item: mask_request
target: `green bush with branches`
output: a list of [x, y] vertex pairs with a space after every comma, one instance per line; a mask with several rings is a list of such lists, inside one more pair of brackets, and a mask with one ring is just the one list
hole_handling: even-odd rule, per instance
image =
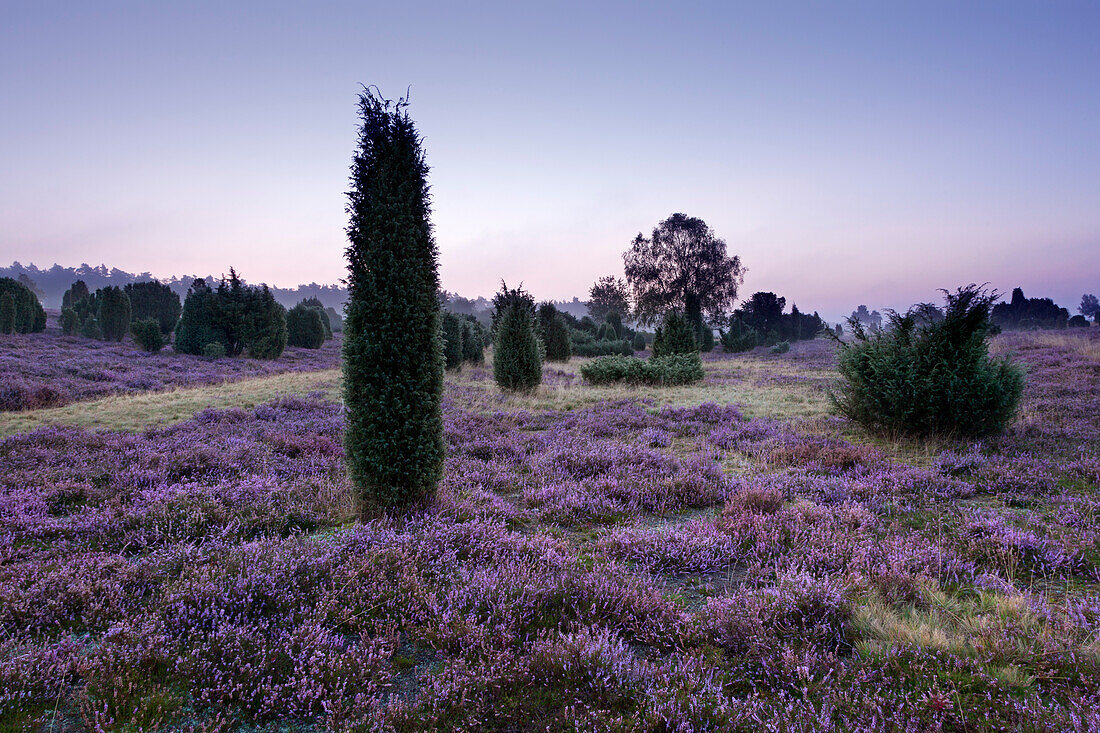
[[164, 347], [165, 341], [160, 324], [156, 319], [148, 318], [131, 322], [130, 330], [135, 342], [145, 351], [152, 353], [157, 353]]
[[326, 331], [323, 310], [300, 303], [287, 311], [286, 318], [287, 342], [288, 346], [310, 349], [320, 349], [326, 339]]
[[848, 319], [853, 342], [839, 342], [838, 368], [844, 381], [829, 394], [836, 411], [872, 431], [891, 435], [977, 437], [1002, 432], [1015, 415], [1024, 386], [1025, 372], [1007, 356], [996, 360], [989, 355], [988, 344], [991, 332], [990, 312], [998, 294], [972, 284], [951, 293], [945, 290], [946, 302], [943, 319], [935, 322], [922, 318], [913, 310], [903, 315], [890, 311], [886, 328], [868, 332], [857, 320]]

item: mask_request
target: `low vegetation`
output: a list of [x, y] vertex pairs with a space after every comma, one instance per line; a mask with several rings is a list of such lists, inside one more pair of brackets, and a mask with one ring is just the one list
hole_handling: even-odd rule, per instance
[[702, 362], [698, 354], [674, 354], [661, 357], [654, 357], [647, 360], [631, 356], [608, 356], [597, 358], [581, 366], [580, 371], [585, 380], [594, 385], [621, 383], [636, 385], [642, 384], [655, 386], [684, 385], [702, 381], [704, 374]]
[[[928, 444], [874, 440], [831, 419], [784, 420], [790, 397], [813, 394], [820, 416], [834, 361], [825, 341], [792, 343], [789, 354], [706, 355], [704, 382], [665, 390], [606, 392], [545, 367], [545, 383], [533, 396], [497, 392], [486, 368], [471, 367], [448, 375], [442, 413], [447, 458], [432, 510], [358, 523], [356, 491], [344, 475], [344, 415], [335, 370], [69, 405], [67, 419], [0, 440], [0, 515], [5, 521], [0, 569], [0, 716], [8, 729], [377, 729], [794, 730], [1090, 730], [1100, 725], [1100, 659], [1095, 650], [1100, 552], [1095, 521], [1100, 464], [1094, 417], [1100, 409], [1097, 333], [995, 336], [993, 351], [1012, 351], [1030, 369], [1019, 416], [999, 437]], [[708, 396], [766, 394], [754, 416]], [[657, 406], [670, 393], [693, 402], [686, 406]], [[125, 346], [80, 341], [87, 350]]]
[[839, 370], [844, 381], [831, 396], [836, 407], [845, 416], [872, 431], [923, 437], [939, 435], [979, 437], [1002, 432], [1013, 418], [1024, 387], [1024, 371], [1007, 357], [990, 358], [988, 346], [991, 330], [989, 314], [996, 296], [973, 285], [947, 294], [947, 303], [942, 320], [923, 319], [915, 312], [890, 314], [888, 328], [867, 332], [859, 321], [849, 320], [854, 341], [840, 344]]

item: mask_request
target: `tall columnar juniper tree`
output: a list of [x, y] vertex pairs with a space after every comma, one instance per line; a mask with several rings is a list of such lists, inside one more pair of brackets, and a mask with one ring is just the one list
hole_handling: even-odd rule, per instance
[[123, 290], [116, 286], [108, 286], [97, 291], [98, 313], [98, 321], [104, 340], [115, 341], [120, 341], [129, 331], [131, 320], [131, 306], [129, 298]]
[[528, 392], [536, 388], [541, 382], [541, 351], [531, 312], [523, 302], [511, 302], [498, 314], [493, 353], [494, 380], [502, 390]]
[[450, 312], [443, 312], [442, 329], [445, 369], [460, 369], [464, 360], [464, 328], [462, 319]]
[[441, 407], [443, 376], [437, 249], [431, 224], [428, 174], [421, 138], [407, 112], [407, 98], [392, 102], [367, 89], [359, 96], [361, 123], [348, 196], [348, 300], [344, 325], [343, 360], [346, 415], [345, 445], [350, 476], [357, 489], [363, 516], [430, 503], [442, 473], [444, 450]]

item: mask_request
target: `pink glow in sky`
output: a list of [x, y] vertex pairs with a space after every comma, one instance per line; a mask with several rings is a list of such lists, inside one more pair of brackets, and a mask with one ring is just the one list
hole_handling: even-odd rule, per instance
[[900, 307], [935, 297], [935, 289], [974, 281], [1051, 297], [1072, 309], [1083, 292], [1100, 292], [1100, 6], [1093, 3], [685, 3], [661, 7], [631, 3], [544, 4], [370, 3], [16, 3], [0, 9], [0, 262], [74, 265], [84, 261], [165, 275], [238, 269], [250, 280], [285, 285], [342, 278], [347, 171], [355, 141], [357, 84], [373, 82], [394, 98], [412, 86], [412, 107], [429, 154], [443, 287], [472, 296], [492, 293], [500, 279], [522, 281], [539, 298], [583, 297], [598, 275], [622, 273], [621, 254], [634, 235], [677, 210], [705, 219], [749, 267], [743, 293], [769, 289], [835, 320], [859, 304]]

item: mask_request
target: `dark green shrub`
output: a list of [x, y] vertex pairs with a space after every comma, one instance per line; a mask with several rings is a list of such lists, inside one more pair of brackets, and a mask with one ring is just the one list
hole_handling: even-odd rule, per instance
[[632, 345], [634, 351], [644, 351], [646, 347], [646, 342], [645, 338], [643, 334], [639, 332], [635, 334]]
[[567, 325], [560, 314], [556, 314], [550, 322], [546, 334], [546, 357], [549, 362], [568, 362], [572, 355], [571, 342]]
[[246, 351], [252, 358], [273, 359], [280, 357], [287, 343], [286, 309], [277, 302], [267, 286], [247, 286], [231, 267], [230, 277], [221, 280], [216, 290], [210, 288], [203, 279], [196, 279], [189, 289], [176, 330], [175, 350], [181, 353], [203, 354], [207, 344], [214, 342], [221, 343], [227, 356], [237, 356]]
[[76, 280], [73, 284], [63, 295], [62, 304], [63, 308], [75, 308], [77, 303], [90, 298], [90, 293], [84, 280]]
[[608, 337], [612, 339], [621, 339], [623, 336], [623, 328], [621, 314], [616, 311], [612, 311], [607, 314], [606, 323], [611, 327], [612, 332]]
[[665, 315], [662, 326], [657, 328], [653, 344], [653, 357], [659, 357], [685, 353], [698, 353], [699, 349], [691, 326], [683, 316], [673, 310]]
[[286, 316], [287, 346], [311, 349], [319, 349], [325, 342], [325, 329], [322, 317], [323, 311], [300, 303], [288, 311]]
[[787, 341], [780, 341], [770, 348], [770, 353], [775, 354], [783, 354], [789, 352], [790, 348], [790, 343]]
[[225, 345], [219, 332], [214, 323], [214, 316], [216, 305], [216, 293], [200, 278], [192, 282], [184, 302], [180, 319], [176, 327], [174, 348], [176, 352], [198, 355], [205, 355], [205, 349], [208, 344], [216, 342], [222, 345], [223, 349]]
[[13, 333], [25, 333], [40, 332], [45, 330], [46, 320], [45, 312], [38, 300], [37, 295], [23, 283], [15, 279], [0, 276], [0, 298], [8, 294], [12, 295], [13, 307]]
[[[493, 298], [493, 311], [491, 323], [491, 330], [494, 340], [501, 321], [507, 311], [513, 306], [519, 307], [527, 313], [528, 317], [534, 320], [537, 316], [534, 298], [528, 292], [523, 289], [522, 282], [518, 288], [508, 288], [506, 284], [502, 279], [501, 290], [496, 293]], [[540, 335], [536, 331], [536, 336]]]
[[332, 340], [334, 331], [327, 311], [319, 299], [315, 297], [311, 297], [301, 300], [298, 305], [317, 310], [321, 319], [324, 330], [324, 340]]
[[991, 306], [998, 296], [972, 284], [947, 295], [944, 319], [938, 323], [919, 322], [912, 312], [903, 315], [889, 313], [889, 327], [869, 333], [858, 321], [848, 320], [853, 339], [849, 344], [839, 342], [838, 368], [844, 381], [830, 396], [839, 413], [875, 432], [920, 436], [939, 435], [975, 437], [1001, 432], [1013, 417], [1024, 387], [1024, 371], [1007, 357], [993, 360], [988, 353]]
[[741, 353], [755, 348], [758, 342], [757, 332], [753, 329], [746, 327], [741, 318], [735, 315], [730, 318], [730, 332], [719, 330], [719, 337], [724, 351], [728, 353]]
[[12, 334], [16, 332], [16, 303], [13, 293], [7, 292], [0, 296], [0, 334]]
[[464, 331], [463, 336], [463, 357], [464, 361], [474, 364], [479, 365], [484, 363], [484, 334], [482, 326], [475, 321], [467, 320], [463, 324]]
[[201, 347], [201, 355], [207, 358], [221, 358], [226, 356], [226, 351], [224, 345], [218, 341], [213, 341]]
[[701, 352], [709, 353], [709, 352], [713, 351], [715, 345], [713, 329], [709, 325], [704, 325], [702, 332], [702, 339], [700, 349]]
[[549, 332], [551, 322], [560, 314], [555, 305], [549, 302], [545, 302], [538, 305], [536, 312], [536, 320], [537, 334], [541, 340], [545, 343]]
[[95, 315], [89, 315], [82, 323], [80, 329], [80, 335], [86, 338], [100, 340], [104, 340], [104, 336], [98, 320]]
[[358, 148], [352, 166], [347, 249], [349, 298], [343, 326], [344, 398], [346, 409], [345, 445], [350, 476], [357, 490], [364, 516], [379, 509], [404, 508], [432, 502], [441, 476], [445, 449], [441, 408], [443, 376], [437, 249], [432, 233], [426, 165], [420, 137], [401, 100], [395, 105], [366, 90], [360, 97], [361, 124]]
[[691, 384], [702, 380], [704, 376], [701, 358], [697, 352], [685, 354], [679, 354], [645, 360], [636, 357], [608, 356], [597, 358], [583, 365], [580, 370], [582, 375], [589, 383], [597, 385], [619, 383], [664, 386]]
[[445, 368], [449, 370], [461, 368], [464, 358], [464, 323], [457, 315], [445, 311], [442, 316], [442, 331], [444, 362]]
[[131, 321], [131, 308], [129, 298], [123, 290], [116, 286], [108, 286], [98, 290], [96, 294], [97, 312], [97, 318], [103, 339], [110, 341], [120, 341], [128, 333]]
[[274, 296], [265, 284], [258, 288], [246, 288], [247, 293], [243, 318], [243, 342], [250, 357], [265, 360], [277, 359], [285, 349], [288, 337], [286, 317], [287, 310], [275, 300]]
[[152, 319], [157, 322], [162, 334], [169, 335], [175, 328], [182, 310], [179, 296], [168, 286], [155, 280], [128, 284], [123, 288], [130, 301], [131, 309], [131, 318], [134, 322]]
[[539, 345], [530, 313], [522, 303], [515, 303], [507, 308], [499, 319], [494, 344], [493, 362], [494, 378], [501, 389], [513, 391], [531, 391], [541, 383], [541, 362]]
[[1084, 315], [1075, 315], [1068, 319], [1067, 327], [1072, 328], [1089, 328], [1089, 321]]
[[142, 320], [134, 321], [130, 327], [131, 333], [136, 343], [144, 350], [151, 353], [159, 352], [165, 344], [160, 324], [156, 319], [147, 318]]
[[67, 335], [74, 335], [83, 334], [85, 322], [90, 317], [95, 317], [95, 303], [84, 281], [78, 279], [63, 295], [63, 304], [60, 321], [62, 332]]
[[74, 335], [79, 332], [80, 324], [79, 318], [75, 310], [66, 306], [61, 310], [59, 318], [60, 327], [64, 335]]

